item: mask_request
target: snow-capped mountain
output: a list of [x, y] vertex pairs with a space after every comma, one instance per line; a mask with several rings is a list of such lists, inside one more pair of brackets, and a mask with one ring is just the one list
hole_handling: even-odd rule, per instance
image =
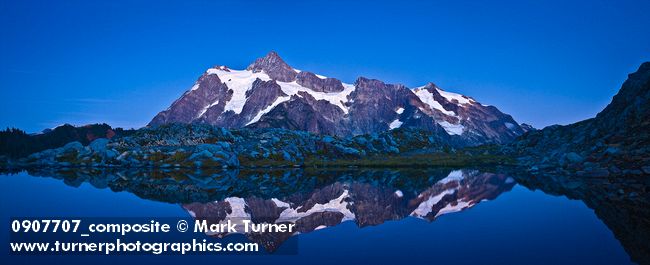
[[469, 144], [492, 142], [505, 143], [526, 131], [512, 117], [499, 111], [496, 107], [484, 105], [469, 97], [445, 91], [432, 83], [412, 89], [398, 84], [387, 84], [379, 80], [359, 77], [354, 84], [348, 84], [336, 79], [294, 69], [288, 65], [273, 51], [264, 57], [256, 60], [244, 70], [236, 70], [223, 66], [211, 67], [199, 78], [197, 82], [166, 110], [158, 113], [148, 125], [153, 126], [169, 123], [205, 123], [230, 128], [280, 128], [309, 131], [314, 133], [347, 136], [379, 132], [402, 127], [415, 127], [460, 138]]

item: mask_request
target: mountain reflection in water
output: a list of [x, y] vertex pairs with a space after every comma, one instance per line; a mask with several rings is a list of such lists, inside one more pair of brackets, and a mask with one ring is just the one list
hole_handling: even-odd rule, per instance
[[[391, 220], [397, 220], [410, 216], [426, 219], [431, 221], [443, 214], [460, 211], [469, 208], [482, 201], [494, 199], [500, 194], [510, 190], [515, 184], [514, 179], [503, 175], [467, 170], [457, 170], [451, 172], [444, 178], [427, 187], [421, 189], [411, 187], [404, 191], [396, 187], [381, 187], [372, 183], [355, 181], [349, 182], [336, 182], [313, 190], [301, 191], [281, 197], [264, 199], [255, 196], [243, 197], [230, 197], [216, 202], [186, 204], [182, 206], [196, 219], [207, 220], [209, 224], [225, 223], [229, 220], [235, 222], [245, 219], [257, 223], [295, 224], [295, 231], [270, 235], [255, 233], [247, 233], [248, 238], [261, 244], [271, 251], [276, 249], [282, 241], [297, 233], [307, 233], [319, 229], [334, 226], [346, 221], [355, 221], [358, 226], [378, 225]], [[216, 236], [228, 235], [224, 233]]]
[[[296, 224], [294, 233], [245, 233], [250, 240], [259, 243], [269, 251], [274, 251], [286, 240], [294, 235], [334, 226], [347, 221], [353, 221], [360, 227], [379, 225], [387, 221], [399, 220], [411, 216], [431, 221], [445, 214], [465, 210], [485, 200], [493, 200], [503, 193], [511, 190], [517, 183], [528, 188], [583, 201], [614, 233], [634, 262], [650, 265], [650, 210], [647, 179], [587, 179], [553, 176], [534, 176], [516, 171], [500, 173], [488, 173], [475, 170], [427, 169], [349, 169], [229, 170], [225, 171], [143, 170], [106, 169], [86, 169], [30, 170], [29, 175], [61, 179], [68, 185], [77, 187], [86, 182], [97, 188], [109, 188], [114, 191], [127, 191], [145, 199], [180, 204], [194, 219], [201, 219], [213, 224], [246, 219], [256, 223], [275, 223]], [[229, 234], [221, 233], [212, 236], [223, 237]]]

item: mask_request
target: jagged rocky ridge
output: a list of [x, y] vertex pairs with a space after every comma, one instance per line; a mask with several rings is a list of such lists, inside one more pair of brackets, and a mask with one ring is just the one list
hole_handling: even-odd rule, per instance
[[222, 65], [208, 69], [197, 81], [191, 89], [187, 91], [166, 110], [157, 114], [148, 125], [153, 126], [172, 123], [204, 123], [227, 128], [279, 128], [306, 131], [318, 134], [349, 136], [382, 132], [396, 128], [415, 128], [427, 130], [434, 134], [452, 136], [467, 145], [486, 143], [506, 143], [523, 133], [530, 128], [518, 124], [511, 116], [501, 112], [495, 107], [481, 104], [469, 97], [444, 91], [432, 83], [413, 89], [401, 85], [387, 84], [378, 80], [359, 77], [354, 84], [346, 84], [337, 79], [297, 70], [289, 66], [273, 51], [264, 57], [257, 59], [245, 70], [234, 70]]
[[510, 156], [518, 158], [519, 164], [530, 167], [531, 171], [551, 171], [563, 174], [574, 174], [585, 177], [632, 176], [650, 175], [650, 61], [642, 64], [636, 72], [629, 75], [619, 91], [613, 98], [610, 104], [593, 118], [565, 126], [555, 125], [540, 130], [527, 133], [515, 141], [501, 148], [504, 153]]

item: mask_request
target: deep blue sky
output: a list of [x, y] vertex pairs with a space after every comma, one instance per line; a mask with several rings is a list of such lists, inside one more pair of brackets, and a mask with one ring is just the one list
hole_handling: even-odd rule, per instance
[[521, 122], [531, 123], [537, 127], [574, 122], [593, 116], [607, 104], [630, 72], [635, 71], [639, 64], [650, 59], [650, 1], [431, 1], [374, 1], [366, 3], [343, 1], [265, 1], [253, 2], [221, 1], [178, 1], [167, 4], [161, 1], [18, 1], [0, 0], [0, 86], [2, 90], [0, 108], [0, 127], [14, 126], [33, 132], [64, 123], [81, 124], [103, 122], [122, 127], [141, 127], [184, 92], [209, 66], [224, 64], [239, 70], [270, 50], [276, 50], [291, 66], [352, 82], [360, 75], [415, 87], [431, 81], [446, 90], [470, 95], [485, 104], [495, 105]]

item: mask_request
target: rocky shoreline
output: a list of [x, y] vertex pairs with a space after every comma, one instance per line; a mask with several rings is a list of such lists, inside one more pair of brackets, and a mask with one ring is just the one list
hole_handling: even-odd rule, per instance
[[440, 139], [420, 130], [403, 129], [377, 134], [373, 134], [344, 138], [279, 129], [245, 129], [231, 130], [203, 124], [172, 124], [151, 128], [142, 128], [130, 134], [109, 139], [103, 138], [96, 139], [86, 146], [77, 141], [71, 142], [61, 147], [38, 152], [23, 158], [12, 160], [5, 160], [3, 167], [15, 169], [45, 167], [114, 167], [137, 168], [142, 167], [165, 168], [230, 168], [253, 167], [299, 167], [309, 165], [317, 161], [323, 162], [334, 161], [353, 161], [371, 157], [452, 152], [457, 148]]

